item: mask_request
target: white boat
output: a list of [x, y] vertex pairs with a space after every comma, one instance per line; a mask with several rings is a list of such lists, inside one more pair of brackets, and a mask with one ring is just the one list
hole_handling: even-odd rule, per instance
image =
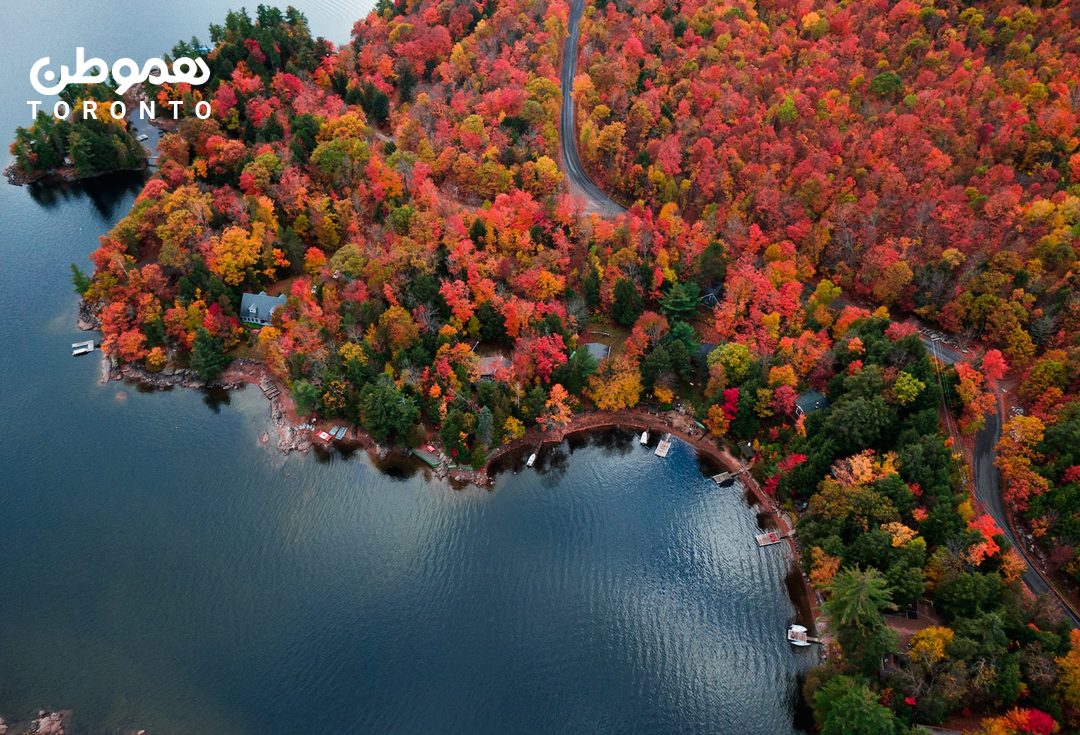
[[137, 137], [137, 141], [141, 142], [145, 141], [149, 139], [149, 136], [146, 134], [142, 134]]
[[789, 629], [787, 636], [789, 641], [792, 645], [804, 647], [812, 645], [807, 639], [807, 629], [803, 626], [793, 624]]
[[530, 456], [527, 461], [527, 467], [533, 467], [534, 464], [537, 457], [537, 455], [534, 451]]
[[642, 433], [640, 440], [640, 445], [647, 445], [649, 437], [648, 431], [647, 430]]

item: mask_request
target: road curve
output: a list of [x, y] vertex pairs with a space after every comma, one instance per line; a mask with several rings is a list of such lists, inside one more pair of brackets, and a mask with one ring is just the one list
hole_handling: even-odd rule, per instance
[[565, 174], [572, 193], [585, 199], [588, 205], [587, 211], [614, 218], [627, 210], [607, 196], [590, 178], [583, 168], [578, 154], [573, 95], [573, 90], [579, 41], [579, 22], [583, 13], [585, 0], [573, 0], [568, 21], [568, 35], [564, 45], [560, 80], [562, 99], [559, 128], [561, 152]]
[[[1001, 406], [998, 400], [995, 412], [987, 417], [985, 427], [976, 434], [972, 467], [976, 498], [983, 504], [1006, 538], [1021, 555], [1027, 567], [1021, 578], [1034, 594], [1051, 594], [1058, 602], [1063, 612], [1075, 628], [1080, 628], [1080, 618], [1045, 577], [1015, 537], [1005, 512], [1001, 491], [1001, 474], [995, 463], [995, 448], [1001, 436], [1002, 428]], [[958, 361], [963, 355], [924, 337], [923, 341], [931, 354], [946, 363], [952, 364]]]
[[1015, 537], [1005, 512], [1001, 492], [1001, 480], [1000, 471], [994, 463], [995, 458], [994, 449], [1001, 436], [1002, 428], [1001, 406], [999, 401], [995, 412], [987, 418], [985, 427], [976, 435], [973, 468], [976, 495], [986, 508], [1004, 534], [1025, 560], [1027, 568], [1023, 575], [1024, 582], [1036, 594], [1050, 593], [1058, 602], [1066, 616], [1075, 628], [1080, 628], [1080, 617], [1050, 583], [1028, 554], [1025, 548]]

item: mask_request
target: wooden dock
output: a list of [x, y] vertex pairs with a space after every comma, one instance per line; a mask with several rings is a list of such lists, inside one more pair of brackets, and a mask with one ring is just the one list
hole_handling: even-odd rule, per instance
[[756, 540], [759, 547], [769, 546], [780, 543], [787, 538], [788, 535], [775, 531], [765, 533], [756, 535]]
[[672, 442], [670, 434], [666, 434], [659, 442], [654, 453], [657, 457], [665, 458], [670, 450]]
[[88, 341], [73, 343], [72, 346], [72, 355], [77, 356], [90, 353], [95, 350], [95, 344], [93, 340], [86, 340]]
[[281, 391], [273, 383], [267, 382], [260, 383], [260, 388], [267, 399], [271, 400], [279, 395]]
[[411, 451], [413, 455], [419, 458], [433, 468], [437, 467], [441, 464], [441, 460], [435, 452], [422, 448], [415, 448]]
[[732, 472], [725, 472], [715, 475], [711, 478], [717, 485], [732, 484], [737, 474]]
[[821, 644], [824, 642], [820, 639], [815, 637], [809, 636], [806, 632], [789, 629], [787, 636], [788, 640], [797, 645], [801, 644], [803, 645], [811, 643]]

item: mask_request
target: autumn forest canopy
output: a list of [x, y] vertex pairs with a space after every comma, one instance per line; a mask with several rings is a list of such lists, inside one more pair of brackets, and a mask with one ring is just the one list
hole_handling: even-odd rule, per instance
[[[771, 495], [798, 514], [803, 569], [821, 592], [840, 658], [810, 673], [804, 692], [824, 733], [907, 733], [911, 725], [969, 716], [988, 734], [1069, 732], [1080, 723], [1080, 641], [1049, 599], [1024, 592], [1024, 559], [971, 497], [970, 443], [998, 407], [999, 388], [1014, 404], [996, 451], [1006, 504], [1066, 588], [1080, 577], [1080, 2], [773, 0], [589, 0], [580, 23], [580, 45], [564, 49], [571, 9], [564, 0], [382, 0], [342, 48], [310, 36], [303, 15], [290, 8], [233, 12], [209, 34], [210, 83], [145, 89], [159, 104], [183, 98], [187, 114], [160, 139], [158, 166], [132, 208], [91, 254], [92, 274], [74, 269], [76, 288], [100, 316], [104, 350], [115, 360], [149, 374], [188, 368], [212, 382], [235, 357], [258, 360], [290, 389], [301, 413], [359, 423], [377, 442], [413, 446], [434, 442], [459, 464], [482, 467], [494, 448], [527, 434], [566, 428], [578, 411], [684, 406], [717, 442], [751, 441], [753, 475]], [[43, 117], [17, 135], [12, 151], [25, 168], [129, 156], [125, 135]], [[591, 180], [629, 210], [615, 219], [591, 214], [564, 179], [559, 128], [562, 54], [577, 53], [576, 144]], [[954, 365], [929, 356], [913, 320], [962, 339], [969, 348]], [[881, 614], [913, 607], [932, 602], [937, 624], [900, 638]], [[263, 291], [286, 298], [266, 325], [244, 324], [240, 300]], [[799, 402], [813, 389], [828, 406], [806, 412]], [[199, 53], [194, 39], [174, 47], [170, 58]], [[212, 106], [209, 120], [191, 113], [202, 99]]]

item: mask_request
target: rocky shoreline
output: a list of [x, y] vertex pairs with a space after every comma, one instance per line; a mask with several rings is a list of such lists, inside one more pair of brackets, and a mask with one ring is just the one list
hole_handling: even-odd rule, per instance
[[143, 159], [142, 165], [137, 167], [112, 169], [95, 173], [91, 176], [82, 177], [78, 174], [73, 166], [67, 165], [32, 174], [25, 174], [18, 170], [14, 162], [8, 165], [3, 172], [9, 183], [15, 186], [22, 186], [40, 182], [50, 184], [73, 183], [79, 181], [92, 179], [117, 173], [130, 173], [144, 171], [148, 168], [148, 159]]
[[0, 735], [65, 735], [69, 726], [72, 712], [70, 710], [55, 712], [40, 710], [36, 718], [26, 723], [21, 724], [17, 723], [9, 727], [1, 717], [0, 719]]
[[[191, 369], [167, 367], [156, 373], [136, 364], [120, 365], [103, 353], [101, 367], [102, 371], [101, 384], [113, 381], [128, 381], [153, 390], [168, 390], [175, 387], [197, 389], [238, 390], [248, 383], [259, 387], [265, 382], [277, 382], [261, 365], [251, 361], [237, 360], [216, 381], [203, 381]], [[305, 453], [311, 449], [312, 443], [306, 432], [298, 428], [299, 422], [295, 415], [295, 407], [287, 393], [283, 391], [270, 400], [271, 408], [271, 422], [278, 436], [276, 449], [284, 455], [294, 451]], [[269, 434], [264, 431], [263, 444], [269, 441]]]

